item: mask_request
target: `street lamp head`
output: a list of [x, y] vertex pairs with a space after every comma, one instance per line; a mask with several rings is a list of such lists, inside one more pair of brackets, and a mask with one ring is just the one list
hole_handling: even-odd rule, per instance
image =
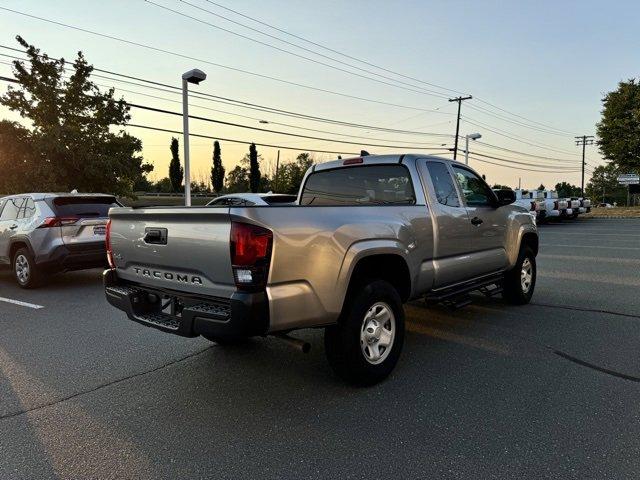
[[189, 83], [198, 84], [206, 79], [206, 74], [202, 71], [198, 69], [194, 69], [187, 72], [182, 75], [182, 79]]
[[467, 137], [473, 140], [477, 140], [481, 138], [482, 136], [482, 135], [478, 133], [475, 133], [467, 135]]

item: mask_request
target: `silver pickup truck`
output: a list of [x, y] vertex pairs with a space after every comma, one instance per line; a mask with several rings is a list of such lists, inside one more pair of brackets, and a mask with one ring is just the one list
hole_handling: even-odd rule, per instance
[[468, 293], [477, 289], [488, 295], [499, 293], [512, 304], [526, 304], [535, 288], [538, 238], [535, 220], [527, 210], [515, 205], [513, 191], [494, 192], [470, 167], [438, 157], [406, 154], [354, 158], [315, 165], [307, 171], [295, 205], [126, 208], [111, 208], [107, 234], [107, 253], [111, 268], [104, 272], [106, 299], [138, 323], [183, 336], [202, 336], [223, 345], [251, 336], [277, 335], [292, 340], [287, 334], [294, 329], [325, 327], [325, 349], [330, 365], [339, 375], [354, 384], [374, 384], [387, 376], [397, 363], [404, 340], [403, 302], [420, 298], [456, 306], [468, 303]]

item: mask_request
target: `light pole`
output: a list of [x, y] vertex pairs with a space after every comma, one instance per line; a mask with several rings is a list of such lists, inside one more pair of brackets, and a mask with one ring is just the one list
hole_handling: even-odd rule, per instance
[[187, 72], [182, 75], [183, 105], [183, 133], [184, 153], [185, 165], [184, 169], [185, 181], [185, 206], [191, 206], [190, 166], [189, 147], [189, 131], [188, 122], [189, 118], [188, 109], [188, 83], [198, 84], [202, 81], [206, 79], [206, 74], [200, 70], [194, 69]]
[[472, 133], [474, 134], [469, 134], [465, 136], [465, 143], [466, 141], [465, 148], [465, 164], [468, 165], [469, 153], [469, 139], [476, 140], [481, 139], [482, 135], [478, 133]]

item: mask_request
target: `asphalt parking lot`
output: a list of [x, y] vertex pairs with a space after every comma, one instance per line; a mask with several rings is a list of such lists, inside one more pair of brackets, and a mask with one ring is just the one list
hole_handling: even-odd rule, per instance
[[276, 339], [258, 339], [240, 347], [221, 347], [205, 340], [174, 337], [133, 323], [105, 302], [97, 270], [60, 275], [46, 287], [33, 291], [18, 290], [7, 271], [0, 273], [0, 297], [29, 303], [33, 306], [0, 302], [0, 478], [580, 478], [636, 478], [640, 469], [640, 354], [640, 219], [580, 219], [542, 226], [537, 288], [531, 305], [510, 307], [498, 299], [477, 298], [475, 304], [455, 312], [417, 302], [408, 306], [408, 333], [401, 361], [390, 379], [370, 389], [355, 389], [340, 382], [325, 363], [321, 330], [299, 333], [314, 344], [310, 354], [300, 354]]

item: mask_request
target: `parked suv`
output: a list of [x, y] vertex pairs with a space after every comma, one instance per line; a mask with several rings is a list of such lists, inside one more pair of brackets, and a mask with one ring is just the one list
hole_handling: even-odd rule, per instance
[[33, 288], [42, 282], [47, 274], [64, 271], [103, 267], [106, 263], [105, 231], [109, 208], [121, 206], [113, 196], [98, 194], [70, 194], [30, 193], [0, 198], [0, 265], [11, 266], [18, 285], [23, 288]]

